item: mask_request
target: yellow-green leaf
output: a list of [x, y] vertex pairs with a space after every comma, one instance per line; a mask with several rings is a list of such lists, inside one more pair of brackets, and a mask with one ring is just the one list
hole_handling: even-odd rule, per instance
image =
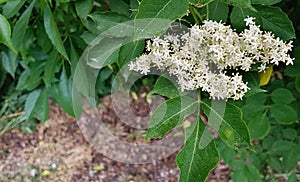
[[260, 84], [258, 85], [262, 86], [267, 85], [271, 77], [273, 70], [273, 66], [270, 66], [268, 69], [263, 72], [259, 73]]
[[104, 170], [106, 168], [104, 166], [100, 165], [96, 166], [95, 167], [94, 165], [93, 170], [98, 171]]
[[41, 175], [42, 176], [49, 176], [50, 174], [51, 173], [47, 170], [46, 170], [42, 172]]

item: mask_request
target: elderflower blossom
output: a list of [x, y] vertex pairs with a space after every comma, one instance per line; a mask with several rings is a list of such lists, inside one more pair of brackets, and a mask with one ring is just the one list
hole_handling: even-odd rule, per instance
[[130, 62], [129, 69], [140, 72], [146, 75], [149, 73], [151, 68], [155, 68], [161, 71], [167, 71], [171, 75], [176, 76], [179, 87], [183, 90], [191, 90], [200, 89], [209, 93], [211, 98], [216, 99], [226, 99], [231, 98], [235, 100], [241, 99], [249, 89], [246, 83], [242, 81], [242, 76], [237, 73], [232, 73], [232, 70], [237, 70], [250, 71], [252, 64], [259, 64], [258, 71], [262, 72], [266, 70], [269, 64], [273, 64], [277, 65], [281, 62], [287, 64], [293, 64], [293, 60], [288, 53], [292, 48], [292, 42], [286, 43], [280, 39], [275, 37], [271, 32], [263, 32], [258, 25], [255, 24], [253, 17], [249, 17], [244, 20], [249, 28], [238, 34], [229, 26], [227, 26], [222, 23], [209, 20], [204, 22], [201, 26], [195, 25], [190, 28], [188, 32], [181, 35], [167, 35], [162, 38], [156, 38], [147, 41], [146, 50], [150, 53], [141, 55], [134, 61]]

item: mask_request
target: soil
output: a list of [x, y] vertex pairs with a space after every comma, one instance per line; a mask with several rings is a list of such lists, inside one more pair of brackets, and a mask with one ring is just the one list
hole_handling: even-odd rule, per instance
[[[52, 105], [48, 121], [44, 124], [38, 124], [36, 132], [29, 134], [22, 133], [18, 129], [14, 129], [0, 137], [0, 181], [48, 181], [59, 182], [57, 181], [70, 182], [76, 181], [85, 182], [149, 182], [178, 182], [179, 170], [176, 166], [175, 157], [178, 151], [160, 160], [145, 164], [136, 164], [122, 163], [108, 158], [92, 146], [86, 140], [75, 119], [65, 114], [58, 105]], [[110, 96], [101, 98], [101, 105], [97, 108], [102, 111], [99, 112], [106, 126], [112, 130], [117, 131], [119, 137], [125, 141], [135, 143], [144, 142], [145, 131], [138, 131], [120, 120], [112, 108], [112, 101]], [[138, 93], [136, 98], [132, 100], [131, 109], [138, 115], [143, 116], [151, 114], [145, 95], [147, 88]], [[230, 181], [230, 171], [228, 167], [220, 163], [211, 173], [207, 180], [208, 182], [226, 181]], [[141, 127], [145, 127], [147, 123], [140, 122]]]

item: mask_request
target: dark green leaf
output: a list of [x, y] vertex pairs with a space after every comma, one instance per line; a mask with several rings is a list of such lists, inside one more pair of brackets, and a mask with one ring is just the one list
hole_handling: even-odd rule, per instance
[[79, 56], [77, 51], [74, 46], [72, 41], [70, 41], [71, 57], [70, 55], [72, 65], [71, 66], [71, 75], [74, 75], [79, 59]]
[[145, 139], [148, 140], [152, 138], [159, 138], [163, 137], [171, 130], [177, 126], [179, 126], [182, 122], [185, 117], [195, 112], [197, 105], [197, 101], [192, 98], [186, 96], [184, 97], [177, 97], [166, 101], [158, 106], [153, 113], [153, 114], [150, 119], [147, 132]]
[[65, 112], [69, 114], [70, 116], [74, 116], [73, 104], [72, 97], [72, 80], [67, 78], [66, 72], [64, 68], [61, 73], [60, 80], [58, 87], [56, 92], [57, 96], [55, 96], [55, 98]]
[[292, 93], [287, 89], [281, 88], [279, 88], [275, 90], [271, 93], [271, 98], [274, 103], [279, 104], [288, 104], [295, 100], [295, 99]]
[[36, 0], [32, 1], [30, 5], [24, 12], [16, 23], [13, 30], [12, 37], [12, 41], [15, 47], [18, 51], [22, 51], [23, 50], [25, 46], [24, 47], [25, 42], [24, 39], [26, 32], [30, 16], [31, 16], [31, 13], [36, 1], [34, 1]]
[[257, 94], [257, 93], [266, 92], [266, 90], [260, 88], [259, 83], [260, 83], [259, 79], [258, 74], [257, 72], [248, 72], [243, 75], [244, 80], [243, 78], [243, 80], [246, 82], [248, 82], [247, 86], [251, 89], [247, 91], [244, 97], [247, 97]]
[[1, 52], [2, 62], [4, 69], [14, 78], [15, 76], [15, 72], [18, 65], [17, 59], [17, 55], [13, 52], [9, 50], [8, 52], [8, 56], [4, 51]]
[[153, 89], [151, 90], [150, 94], [157, 94], [170, 98], [174, 98], [179, 96], [180, 94], [180, 92], [176, 86], [176, 83], [171, 81], [169, 77], [169, 79], [164, 76], [160, 76], [157, 80], [155, 84]]
[[58, 65], [58, 59], [59, 61], [58, 52], [55, 50], [53, 50], [49, 55], [48, 59], [46, 61], [45, 69], [43, 79], [45, 83], [45, 84], [48, 88], [53, 80], [55, 72], [58, 69], [56, 69]]
[[249, 122], [248, 126], [250, 133], [251, 139], [253, 140], [262, 139], [269, 133], [270, 129], [270, 121], [265, 112], [261, 115], [255, 115], [251, 121]]
[[147, 18], [154, 18], [174, 20], [182, 17], [186, 14], [188, 7], [188, 1], [186, 0], [142, 0], [140, 4], [137, 15], [136, 14], [136, 19]]
[[122, 14], [128, 16], [130, 15], [129, 6], [129, 5], [122, 0], [110, 0], [109, 3], [110, 9], [112, 12], [116, 12], [120, 14]]
[[49, 115], [49, 110], [48, 97], [47, 90], [45, 87], [41, 92], [39, 97], [36, 103], [35, 110], [34, 108], [34, 113], [37, 114], [37, 115], [42, 122], [44, 122], [48, 119]]
[[87, 16], [90, 21], [86, 22], [85, 25], [88, 30], [97, 35], [121, 23], [126, 22], [130, 20], [127, 16], [121, 15], [117, 13], [113, 12], [96, 12]]
[[221, 20], [226, 23], [228, 15], [229, 11], [228, 5], [224, 3], [220, 0], [216, 0], [218, 1], [213, 1], [213, 2], [209, 4], [209, 19], [216, 21], [221, 21]]
[[17, 53], [17, 52], [12, 43], [11, 36], [11, 28], [9, 23], [6, 18], [2, 15], [0, 13], [0, 43], [2, 43], [8, 47], [13, 51], [16, 53]]
[[299, 94], [300, 92], [300, 76], [297, 76], [295, 80], [295, 87]]
[[247, 8], [252, 8], [251, 4], [251, 0], [221, 0], [226, 3], [227, 3], [236, 7]]
[[25, 115], [27, 119], [31, 118], [33, 116], [34, 112], [33, 112], [36, 106], [36, 105], [41, 93], [41, 89], [36, 89], [38, 90], [35, 90], [29, 94], [26, 100], [25, 105]]
[[279, 122], [283, 124], [291, 124], [297, 121], [297, 112], [290, 106], [282, 104], [273, 104], [272, 106], [271, 104], [270, 110], [272, 114], [273, 117]]
[[77, 15], [81, 18], [83, 19], [87, 17], [88, 13], [89, 14], [93, 7], [94, 0], [77, 0], [75, 3], [75, 7]]
[[288, 128], [283, 130], [283, 135], [286, 139], [293, 140], [297, 138], [298, 134], [296, 130], [291, 128]]
[[138, 12], [139, 1], [137, 0], [130, 0], [130, 10], [132, 11], [132, 15], [131, 16], [135, 17], [137, 12]]
[[244, 142], [251, 146], [250, 141], [250, 136], [249, 131], [245, 123], [242, 118], [242, 113], [241, 109], [234, 105], [230, 103], [224, 103], [224, 101], [218, 101], [214, 100], [211, 104], [206, 101], [208, 100], [206, 100], [202, 103], [202, 107], [204, 111], [204, 112], [208, 118], [209, 125], [215, 128], [219, 133], [221, 139], [225, 142], [231, 147], [235, 147], [237, 145], [236, 144]]
[[55, 48], [57, 49], [59, 53], [63, 55], [65, 59], [69, 60], [59, 32], [55, 21], [53, 17], [52, 13], [48, 5], [45, 5], [44, 8], [44, 24], [46, 32]]
[[198, 117], [196, 126], [192, 134], [186, 141], [182, 150], [178, 154], [176, 158], [176, 162], [180, 170], [179, 182], [187, 182], [191, 181], [204, 182], [207, 177], [209, 173], [217, 164], [219, 160], [219, 154], [213, 139], [204, 149], [200, 149], [199, 144], [203, 133], [206, 126], [202, 122]]
[[48, 36], [42, 22], [40, 22], [37, 24], [37, 28], [36, 37], [38, 46], [40, 46], [43, 50], [43, 52], [48, 52], [53, 47], [51, 41]]
[[251, 0], [251, 3], [254, 4], [268, 5], [272, 5], [280, 2], [283, 0]]
[[134, 58], [135, 58], [140, 55], [143, 51], [145, 46], [145, 42], [144, 40], [140, 40], [138, 41], [132, 42], [122, 46], [120, 50], [119, 55], [118, 64], [121, 69], [123, 66], [127, 66], [127, 63], [134, 60]]
[[18, 81], [16, 89], [19, 90], [32, 90], [39, 86], [39, 85], [41, 81], [41, 74], [44, 70], [44, 64], [39, 64], [38, 66], [34, 65], [32, 66], [32, 70], [28, 69], [25, 69], [25, 71], [23, 71]]
[[189, 0], [190, 3], [196, 5], [200, 4], [203, 5], [207, 4], [214, 1], [215, 0]]
[[300, 59], [298, 59], [296, 58], [293, 65], [288, 65], [286, 68], [284, 74], [285, 72], [285, 75], [293, 77], [300, 76], [300, 71], [299, 73], [300, 67]]
[[290, 39], [295, 38], [295, 31], [291, 22], [286, 13], [283, 12], [279, 7], [261, 6], [255, 6], [256, 12], [249, 9], [245, 9], [234, 7], [232, 12], [231, 15], [231, 22], [234, 28], [241, 30], [245, 28], [244, 18], [248, 17], [246, 16], [251, 16], [256, 18], [256, 23], [260, 25], [261, 25], [262, 29], [264, 30], [273, 32], [275, 35], [285, 40], [289, 40]]
[[16, 14], [17, 14], [20, 9], [24, 4], [27, 1], [25, 0], [14, 0], [12, 1], [11, 1], [7, 3], [3, 6], [3, 14], [7, 19], [8, 17], [8, 19], [12, 17]]

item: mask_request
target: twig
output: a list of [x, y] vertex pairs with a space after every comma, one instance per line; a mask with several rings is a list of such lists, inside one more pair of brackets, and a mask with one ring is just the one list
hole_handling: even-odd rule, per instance
[[17, 116], [25, 114], [25, 113], [23, 110], [22, 112], [18, 112], [5, 116], [2, 117], [1, 116], [0, 121], [6, 120], [4, 119], [9, 119]]

